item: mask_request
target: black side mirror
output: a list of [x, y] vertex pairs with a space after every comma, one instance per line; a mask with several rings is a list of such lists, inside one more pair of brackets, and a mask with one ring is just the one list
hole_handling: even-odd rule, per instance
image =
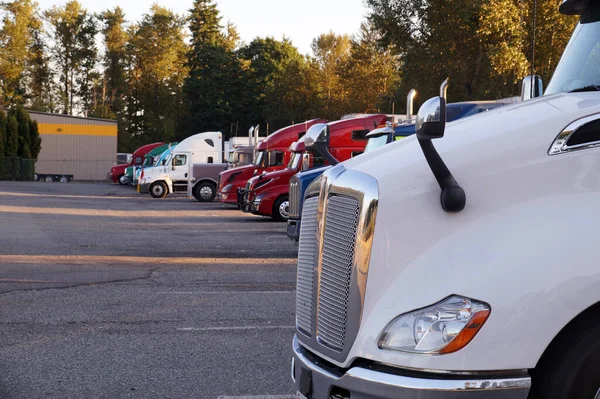
[[429, 140], [441, 138], [444, 136], [446, 121], [446, 102], [445, 98], [439, 97], [435, 97], [426, 101], [419, 110], [417, 115], [415, 128], [416, 130], [417, 138], [423, 140]]
[[173, 159], [171, 161], [172, 170], [175, 170], [176, 164], [176, 160], [174, 156]]
[[447, 78], [442, 84], [440, 88], [440, 96], [432, 98], [425, 102], [418, 111], [415, 128], [418, 141], [428, 164], [441, 189], [440, 202], [444, 211], [449, 212], [459, 212], [463, 210], [466, 204], [466, 195], [446, 165], [433, 145], [432, 140], [444, 137], [446, 121], [446, 104], [447, 90], [449, 82]]
[[304, 137], [306, 150], [312, 153], [323, 157], [332, 165], [338, 164], [339, 162], [329, 151], [329, 126], [326, 124], [316, 124], [309, 128], [309, 129]]

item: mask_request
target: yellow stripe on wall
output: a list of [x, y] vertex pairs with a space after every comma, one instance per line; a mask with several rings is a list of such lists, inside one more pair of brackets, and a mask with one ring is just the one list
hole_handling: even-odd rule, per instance
[[84, 124], [39, 124], [39, 131], [40, 135], [72, 135], [95, 136], [106, 136], [117, 137], [117, 126]]

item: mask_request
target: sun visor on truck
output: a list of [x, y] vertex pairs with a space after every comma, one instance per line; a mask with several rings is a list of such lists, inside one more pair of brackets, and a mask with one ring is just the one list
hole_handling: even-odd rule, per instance
[[560, 13], [567, 15], [581, 15], [592, 1], [593, 0], [563, 0], [563, 1], [559, 8]]

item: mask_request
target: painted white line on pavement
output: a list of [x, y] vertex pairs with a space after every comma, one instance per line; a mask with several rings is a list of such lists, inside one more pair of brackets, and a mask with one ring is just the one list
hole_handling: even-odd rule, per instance
[[269, 395], [247, 396], [218, 396], [217, 399], [295, 399], [296, 395], [291, 394], [293, 395]]
[[192, 332], [213, 331], [227, 331], [232, 330], [230, 331], [243, 330], [254, 330], [277, 329], [295, 329], [296, 327], [292, 325], [285, 326], [283, 325], [267, 325], [263, 326], [243, 326], [221, 327], [203, 327], [197, 328], [193, 327], [185, 328], [177, 328], [178, 331]]
[[177, 292], [179, 291], [167, 292], [160, 292], [157, 294], [170, 295], [168, 294], [175, 295], [194, 295], [217, 294], [293, 294], [296, 292], [292, 290], [286, 291], [183, 291]]

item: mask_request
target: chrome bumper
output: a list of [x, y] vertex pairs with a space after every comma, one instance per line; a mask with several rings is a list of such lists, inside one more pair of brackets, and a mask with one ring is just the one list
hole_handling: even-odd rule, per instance
[[447, 376], [431, 374], [432, 378], [422, 377], [412, 377], [396, 374], [392, 374], [361, 367], [353, 367], [344, 372], [328, 370], [319, 364], [309, 360], [306, 350], [300, 346], [296, 337], [294, 337], [293, 344], [294, 355], [292, 361], [292, 376], [294, 380], [296, 390], [310, 399], [330, 399], [332, 394], [341, 393], [341, 398], [358, 399], [466, 399], [527, 399], [531, 382], [530, 377], [502, 378], [486, 378], [469, 375], [462, 376], [452, 375]]

